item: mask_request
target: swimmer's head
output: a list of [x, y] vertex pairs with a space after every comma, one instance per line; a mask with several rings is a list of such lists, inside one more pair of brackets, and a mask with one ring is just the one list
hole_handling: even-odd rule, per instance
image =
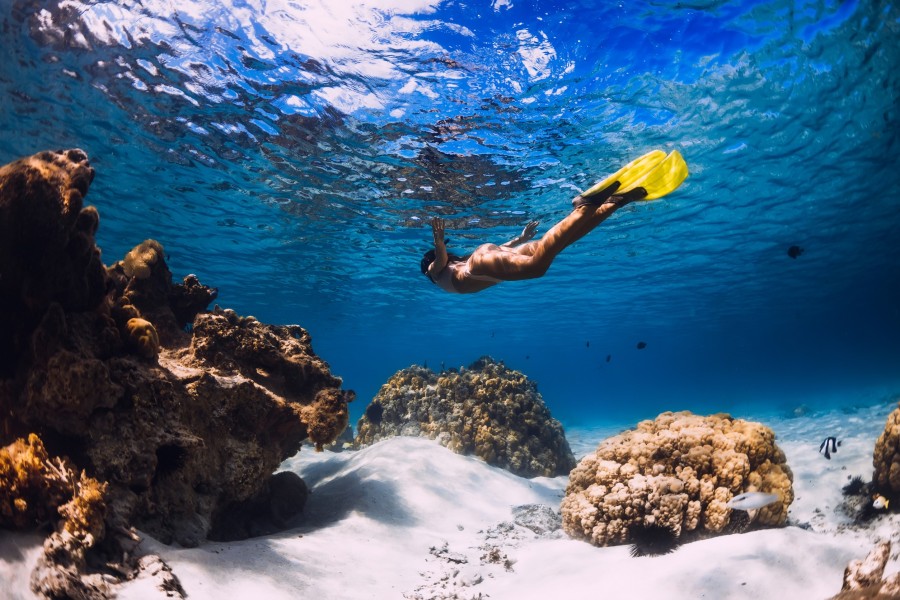
[[435, 282], [428, 273], [429, 266], [434, 262], [436, 255], [435, 250], [431, 249], [424, 254], [420, 264], [421, 271], [432, 283], [436, 283]]

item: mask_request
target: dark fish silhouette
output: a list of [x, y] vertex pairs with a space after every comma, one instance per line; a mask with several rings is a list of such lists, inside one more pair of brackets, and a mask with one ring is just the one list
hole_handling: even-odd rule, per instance
[[588, 341], [586, 341], [586, 347], [589, 348], [590, 346], [590, 342]]
[[647, 344], [645, 342], [641, 341], [638, 341], [636, 348], [640, 350], [646, 348]]
[[819, 452], [824, 454], [825, 458], [830, 460], [832, 451], [836, 453], [837, 449], [842, 443], [833, 436], [829, 436], [831, 437], [826, 437], [820, 446]]
[[611, 359], [611, 354], [609, 355], [607, 355], [606, 360], [607, 363], [609, 363]]
[[791, 245], [787, 251], [787, 253], [790, 257], [795, 259], [802, 254], [804, 250], [800, 247], [796, 245]]

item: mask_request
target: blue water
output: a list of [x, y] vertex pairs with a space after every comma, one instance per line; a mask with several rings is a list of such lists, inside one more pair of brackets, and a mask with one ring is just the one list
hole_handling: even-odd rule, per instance
[[[109, 264], [147, 237], [161, 241], [177, 278], [191, 272], [219, 290], [219, 304], [272, 323], [297, 323], [311, 331], [315, 349], [359, 396], [352, 408], [354, 421], [389, 375], [412, 364], [461, 366], [487, 353], [534, 378], [554, 415], [569, 424], [643, 418], [668, 409], [708, 411], [785, 410], [879, 402], [900, 393], [900, 43], [900, 7], [892, 1], [582, 1], [288, 0], [0, 0], [0, 162], [49, 148], [82, 147], [98, 172], [88, 198], [102, 214], [98, 241]], [[420, 275], [418, 262], [430, 243], [429, 217], [445, 216], [452, 249], [462, 254], [484, 241], [505, 242], [533, 218], [545, 229], [565, 215], [572, 195], [641, 153], [657, 147], [682, 151], [693, 173], [679, 191], [660, 201], [628, 206], [560, 256], [542, 280], [504, 284], [470, 297], [444, 294]], [[805, 250], [796, 260], [786, 254], [793, 244]]]

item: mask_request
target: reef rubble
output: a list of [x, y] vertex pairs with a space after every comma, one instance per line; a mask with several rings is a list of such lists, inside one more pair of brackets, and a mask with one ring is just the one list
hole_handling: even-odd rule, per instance
[[436, 373], [427, 368], [414, 365], [395, 373], [382, 387], [358, 422], [355, 443], [359, 448], [393, 436], [419, 436], [433, 439], [456, 453], [479, 456], [487, 463], [525, 477], [566, 475], [576, 463], [560, 423], [552, 417], [534, 383], [522, 373], [508, 368], [501, 362], [488, 357], [482, 357], [467, 368]]
[[[148, 239], [108, 268], [102, 262], [94, 237], [100, 220], [97, 209], [82, 203], [95, 174], [83, 150], [38, 153], [0, 168], [0, 445], [7, 445], [6, 456], [23, 456], [22, 448], [29, 447], [33, 469], [7, 467], [12, 482], [23, 472], [33, 479], [45, 472], [69, 482], [81, 482], [91, 501], [77, 506], [90, 506], [72, 542], [72, 494], [50, 493], [50, 484], [34, 486], [40, 493], [24, 493], [21, 485], [6, 484], [0, 492], [0, 528], [44, 528], [52, 532], [31, 583], [34, 591], [47, 597], [105, 598], [112, 595], [115, 582], [132, 577], [149, 561], [140, 557], [137, 528], [164, 542], [192, 546], [206, 538], [235, 539], [277, 530], [302, 508], [307, 491], [295, 475], [273, 472], [307, 440], [320, 448], [336, 439], [346, 427], [352, 392], [341, 389], [342, 382], [314, 352], [308, 332], [299, 326], [270, 326], [226, 309], [206, 310], [218, 293], [191, 275], [174, 284], [161, 243]], [[165, 586], [176, 592], [180, 587], [169, 578]]]
[[863, 560], [853, 560], [847, 566], [844, 573], [842, 590], [830, 600], [872, 600], [896, 598], [900, 597], [900, 572], [885, 576], [884, 573], [891, 554], [891, 541], [883, 540], [878, 542]]

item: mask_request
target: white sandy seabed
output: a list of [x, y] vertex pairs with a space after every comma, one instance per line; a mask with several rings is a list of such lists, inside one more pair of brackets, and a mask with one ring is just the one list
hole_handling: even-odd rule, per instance
[[[566, 488], [567, 477], [524, 479], [470, 457], [458, 456], [431, 441], [419, 438], [393, 438], [359, 451], [313, 453], [307, 447], [282, 465], [300, 474], [312, 491], [297, 527], [271, 536], [230, 543], [209, 542], [192, 549], [166, 546], [146, 536], [142, 550], [160, 555], [172, 568], [191, 600], [315, 598], [319, 600], [386, 599], [546, 599], [562, 593], [569, 597], [608, 597], [686, 599], [827, 599], [840, 591], [844, 569], [851, 559], [864, 558], [877, 540], [892, 540], [894, 553], [884, 574], [900, 571], [900, 514], [884, 514], [860, 528], [841, 508], [842, 488], [853, 474], [871, 480], [873, 446], [895, 403], [788, 419], [756, 419], [773, 428], [794, 475], [795, 498], [787, 527], [718, 537], [688, 544], [665, 556], [632, 558], [628, 546], [601, 548], [570, 539], [550, 525]], [[0, 597], [31, 599], [27, 579], [41, 547], [39, 537], [1, 532], [0, 543]], [[567, 434], [577, 458], [592, 450], [600, 441], [623, 427], [570, 430]], [[124, 600], [167, 598], [154, 578], [146, 575], [124, 585], [118, 597]], [[820, 441], [834, 435], [843, 443], [829, 461], [818, 452]]]

